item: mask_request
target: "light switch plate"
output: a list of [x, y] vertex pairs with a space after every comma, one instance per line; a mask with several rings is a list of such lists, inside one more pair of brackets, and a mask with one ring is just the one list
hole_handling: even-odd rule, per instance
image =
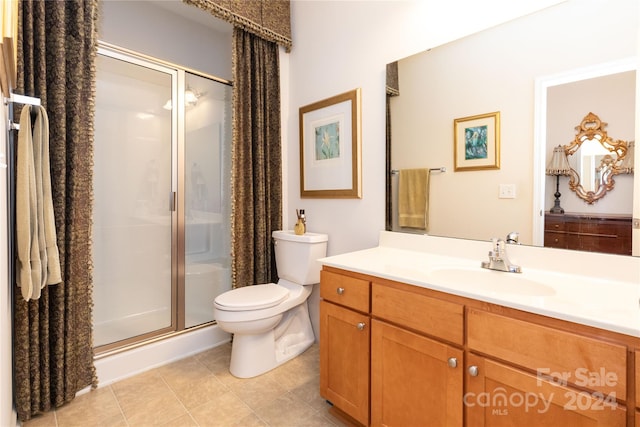
[[504, 199], [514, 199], [516, 196], [516, 188], [515, 184], [500, 184], [499, 187], [499, 198]]

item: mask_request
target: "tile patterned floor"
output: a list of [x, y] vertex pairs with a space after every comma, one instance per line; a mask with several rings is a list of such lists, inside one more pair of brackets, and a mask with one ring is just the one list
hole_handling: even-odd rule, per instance
[[343, 426], [341, 422], [328, 412], [329, 406], [319, 395], [319, 349], [317, 344], [298, 357], [263, 375], [250, 379], [237, 379], [228, 372], [231, 346], [227, 344], [152, 370], [79, 396], [70, 403], [54, 411], [37, 417], [23, 424], [24, 427], [60, 427], [79, 426], [86, 427], [155, 426], [188, 427], [239, 426], [243, 427], [264, 426], [298, 427], [307, 426]]

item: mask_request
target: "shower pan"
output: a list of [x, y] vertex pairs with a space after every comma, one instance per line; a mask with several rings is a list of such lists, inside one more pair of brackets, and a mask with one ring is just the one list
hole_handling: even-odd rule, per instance
[[94, 303], [94, 343], [97, 354], [183, 331], [213, 322], [213, 301], [218, 294], [230, 289], [230, 238], [229, 165], [231, 134], [231, 84], [226, 81], [102, 43], [98, 51], [97, 68], [94, 162], [93, 261]]

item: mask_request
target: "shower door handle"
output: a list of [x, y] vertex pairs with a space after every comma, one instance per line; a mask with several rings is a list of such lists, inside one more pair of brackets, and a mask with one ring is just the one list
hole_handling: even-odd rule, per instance
[[170, 192], [169, 193], [169, 210], [172, 211], [176, 211], [176, 192], [172, 191]]

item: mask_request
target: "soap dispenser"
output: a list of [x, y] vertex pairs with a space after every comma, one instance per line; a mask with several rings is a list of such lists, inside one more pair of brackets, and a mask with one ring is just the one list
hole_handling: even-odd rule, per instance
[[297, 221], [294, 227], [294, 233], [297, 235], [301, 235], [305, 234], [306, 230], [306, 220], [304, 210], [300, 209], [302, 210], [296, 210], [297, 220]]

